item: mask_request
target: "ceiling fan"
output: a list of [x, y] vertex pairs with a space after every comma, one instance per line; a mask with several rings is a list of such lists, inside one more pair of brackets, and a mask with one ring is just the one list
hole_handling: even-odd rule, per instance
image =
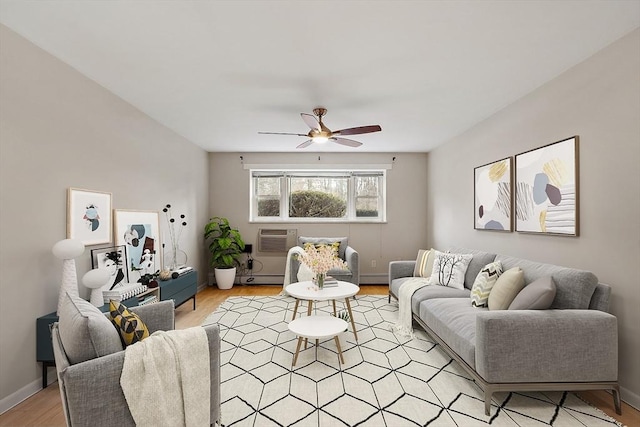
[[327, 128], [322, 121], [322, 117], [327, 114], [327, 109], [319, 107], [313, 110], [314, 115], [318, 117], [318, 120], [312, 114], [304, 113], [300, 114], [303, 120], [311, 129], [307, 134], [291, 133], [265, 132], [258, 132], [259, 134], [290, 135], [308, 137], [309, 139], [295, 147], [299, 149], [305, 148], [314, 143], [323, 143], [330, 141], [343, 145], [351, 147], [359, 147], [363, 143], [342, 137], [344, 135], [356, 135], [381, 131], [381, 127], [377, 125], [362, 126], [333, 131]]

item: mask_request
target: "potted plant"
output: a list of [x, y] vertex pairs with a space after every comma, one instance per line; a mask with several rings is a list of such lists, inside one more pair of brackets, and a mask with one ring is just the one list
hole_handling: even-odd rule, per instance
[[213, 217], [205, 226], [204, 234], [205, 240], [210, 240], [208, 247], [211, 254], [210, 260], [210, 264], [214, 269], [217, 286], [221, 289], [231, 289], [235, 280], [236, 268], [239, 264], [239, 260], [245, 247], [245, 244], [238, 230], [231, 227], [227, 218], [219, 217]]

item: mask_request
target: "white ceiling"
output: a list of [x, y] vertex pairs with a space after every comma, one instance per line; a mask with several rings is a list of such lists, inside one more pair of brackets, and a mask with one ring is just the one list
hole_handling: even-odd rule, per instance
[[292, 151], [305, 137], [258, 135], [258, 131], [306, 133], [308, 129], [298, 114], [322, 105], [329, 109], [324, 123], [333, 130], [376, 123], [383, 127], [380, 133], [351, 137], [364, 143], [360, 148], [313, 144], [307, 151], [425, 152], [459, 134], [640, 26], [640, 0], [578, 1], [487, 1], [55, 1], [0, 1], [1, 22], [179, 134], [209, 151], [270, 152]]

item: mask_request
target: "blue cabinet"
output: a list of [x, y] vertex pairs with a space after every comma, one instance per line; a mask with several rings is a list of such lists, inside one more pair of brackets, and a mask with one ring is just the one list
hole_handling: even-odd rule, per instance
[[160, 289], [160, 299], [163, 301], [173, 299], [176, 307], [193, 298], [193, 308], [195, 311], [196, 305], [197, 279], [197, 271], [193, 270], [174, 279], [166, 281], [159, 281]]

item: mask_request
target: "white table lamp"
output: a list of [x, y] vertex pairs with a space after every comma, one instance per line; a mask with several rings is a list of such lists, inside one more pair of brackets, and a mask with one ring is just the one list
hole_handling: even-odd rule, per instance
[[84, 253], [85, 247], [81, 241], [74, 239], [65, 239], [56, 243], [52, 249], [53, 254], [58, 258], [63, 260], [63, 265], [62, 280], [59, 294], [58, 307], [58, 313], [64, 300], [64, 294], [68, 293], [73, 296], [79, 297], [76, 270], [74, 258], [76, 258]]
[[108, 269], [103, 268], [99, 268], [88, 271], [81, 280], [85, 287], [92, 289], [90, 299], [91, 304], [97, 307], [104, 305], [104, 300], [102, 292], [102, 288], [109, 282], [111, 274]]

